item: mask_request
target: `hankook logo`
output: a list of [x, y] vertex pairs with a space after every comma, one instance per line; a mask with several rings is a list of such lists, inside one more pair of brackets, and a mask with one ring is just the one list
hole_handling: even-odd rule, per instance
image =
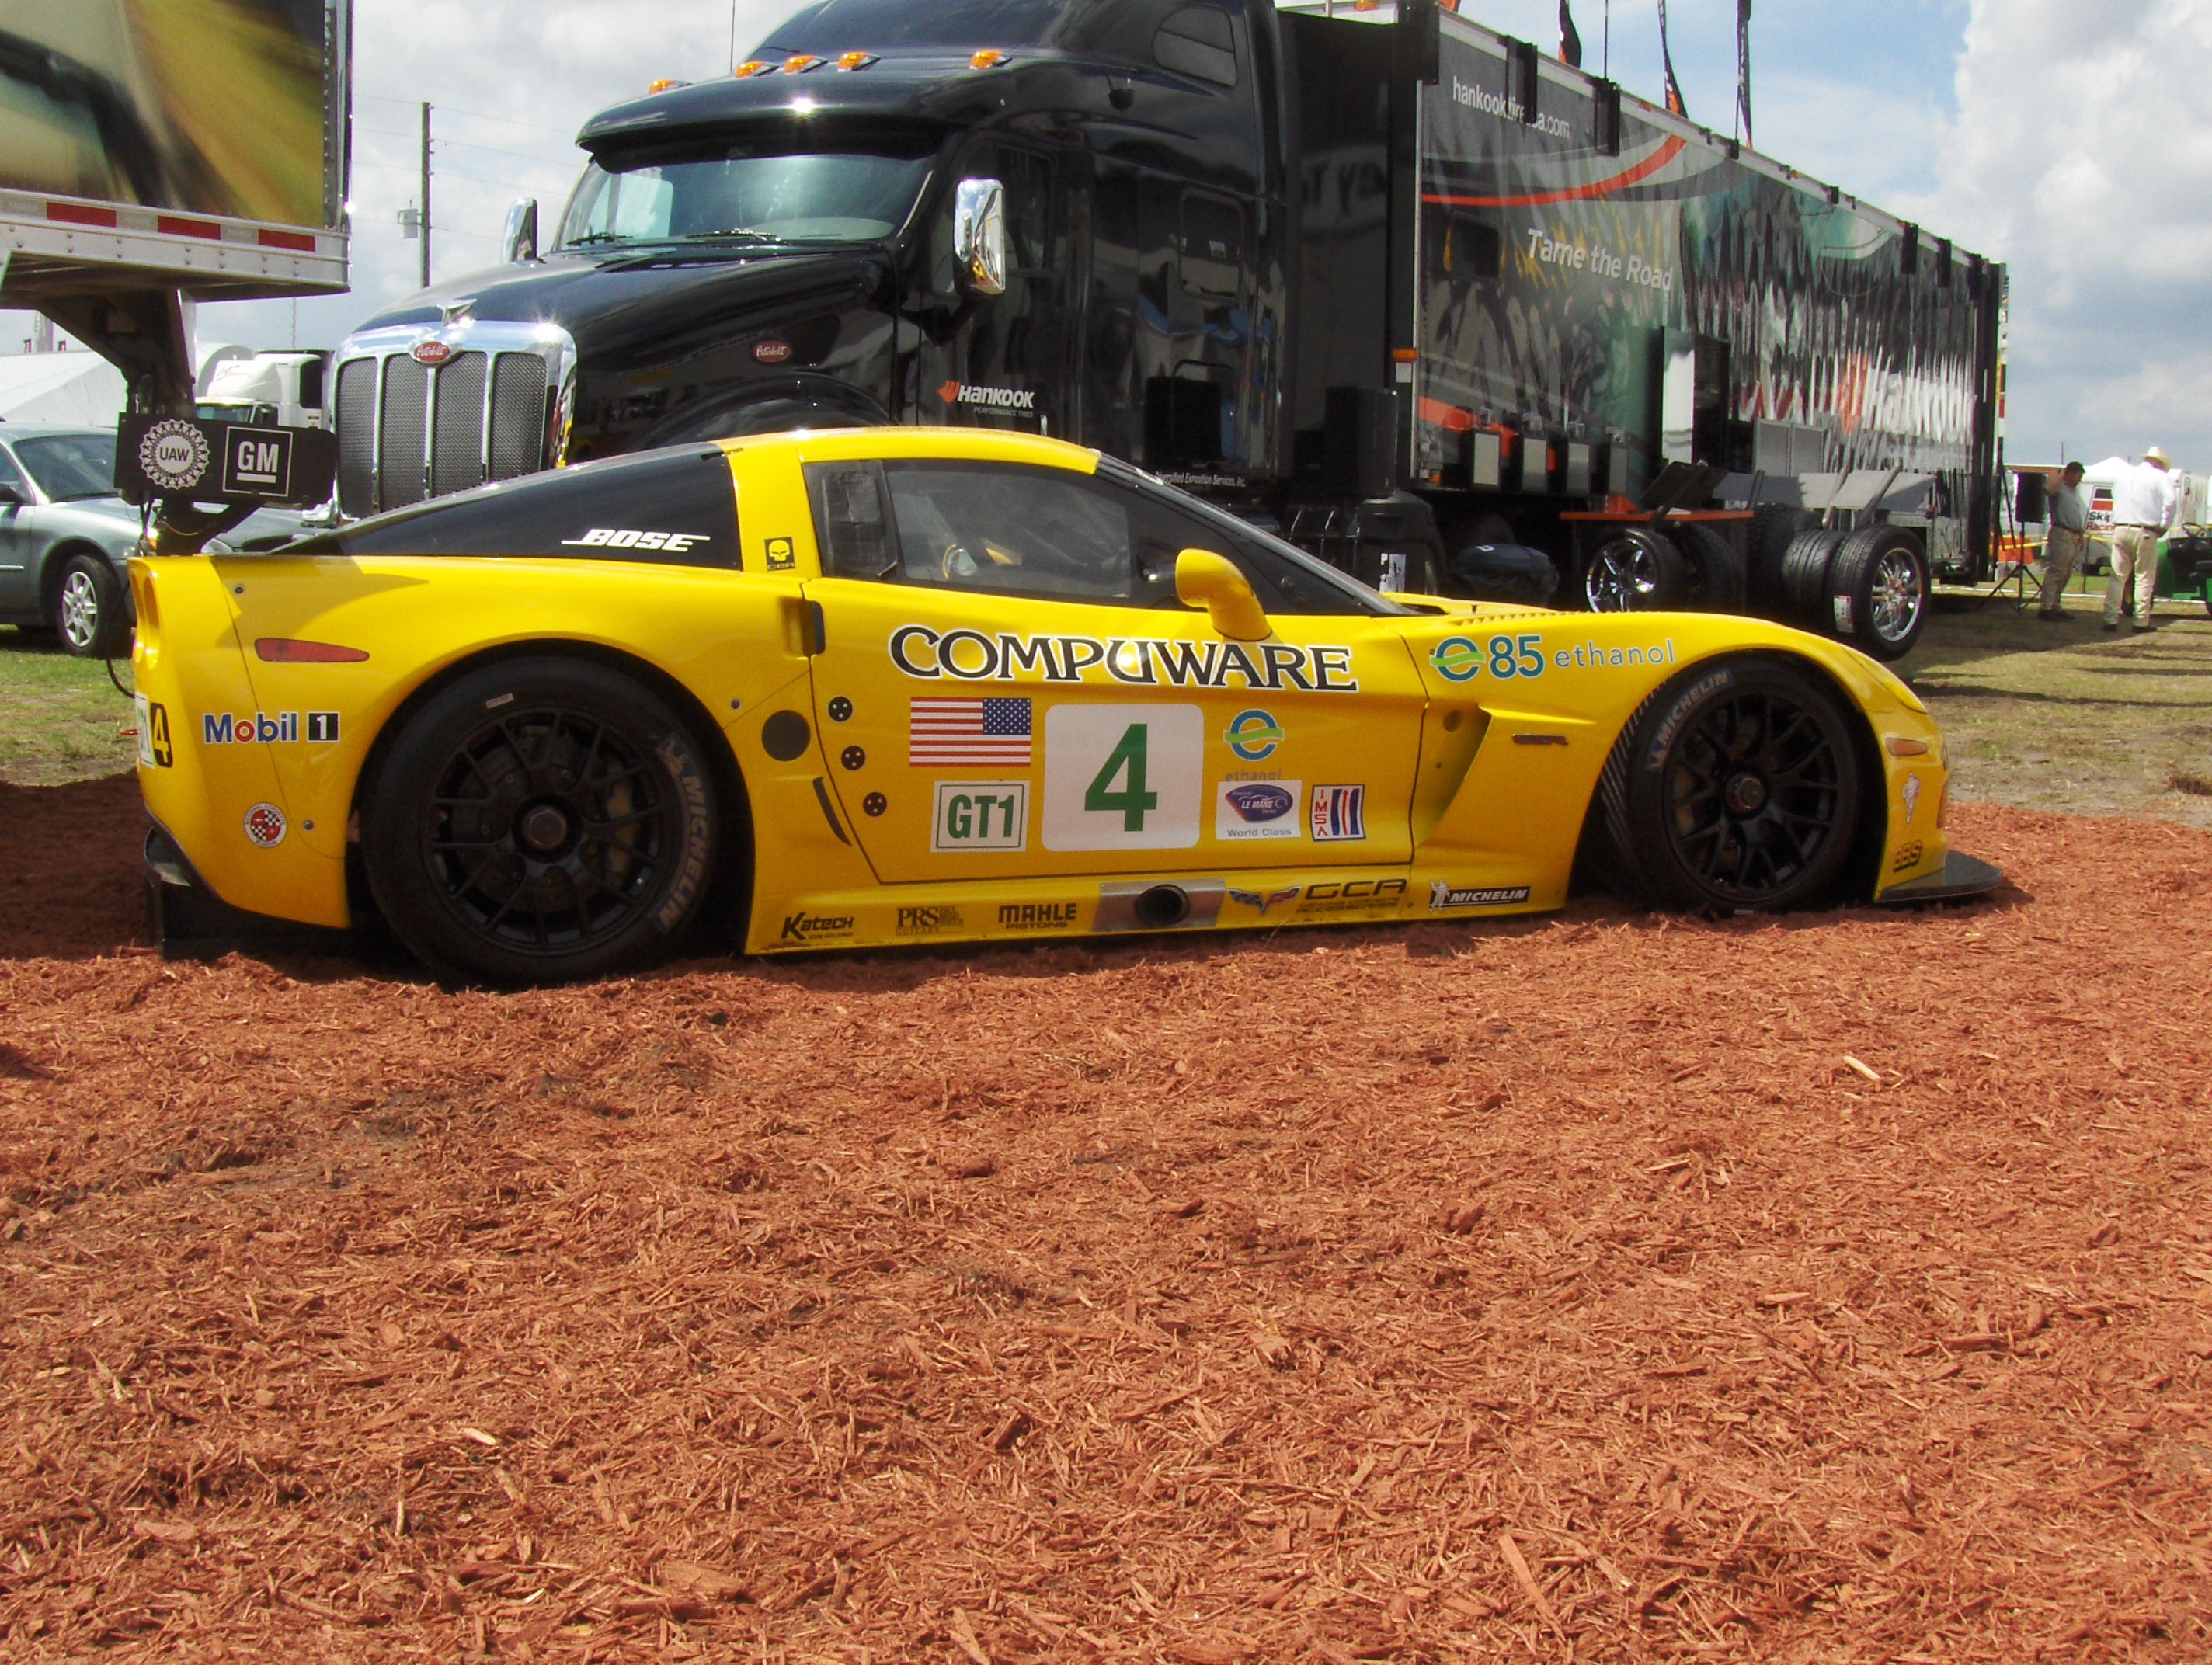
[[1034, 412], [1036, 405], [1036, 391], [966, 385], [956, 380], [947, 381], [938, 389], [939, 398], [949, 405], [963, 405], [1024, 412]]

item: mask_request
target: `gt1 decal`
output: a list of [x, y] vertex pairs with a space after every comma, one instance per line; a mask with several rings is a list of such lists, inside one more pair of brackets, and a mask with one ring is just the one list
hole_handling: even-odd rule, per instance
[[1526, 904], [1531, 895], [1530, 887], [1455, 888], [1440, 880], [1431, 884], [1429, 905], [1431, 912], [1438, 912]]
[[1197, 705], [1054, 705], [1047, 709], [1042, 842], [1048, 851], [1079, 851], [1189, 848], [1199, 842], [1203, 785], [1204, 716]]
[[1075, 928], [1079, 911], [1079, 903], [1065, 902], [1004, 904], [998, 908], [997, 923], [1003, 929], [1034, 931], [1068, 931]]
[[307, 712], [304, 731], [299, 712], [203, 715], [202, 743], [205, 745], [297, 744], [304, 738], [310, 744], [336, 744], [340, 735], [340, 714], [334, 712]]
[[1279, 783], [1224, 782], [1217, 787], [1214, 836], [1219, 841], [1296, 840], [1303, 835], [1297, 814], [1304, 783], [1294, 781]]
[[1364, 842], [1366, 837], [1364, 817], [1364, 785], [1316, 786], [1313, 790], [1310, 817], [1310, 833], [1315, 842]]
[[902, 672], [915, 678], [969, 681], [1038, 681], [1063, 684], [1110, 682], [1133, 685], [1356, 694], [1352, 648], [1340, 646], [1298, 647], [1279, 643], [1251, 644], [1219, 641], [1027, 635], [961, 629], [941, 632], [918, 623], [894, 629], [887, 645], [892, 662]]
[[273, 848], [283, 842], [289, 830], [286, 817], [279, 806], [265, 802], [254, 805], [246, 813], [244, 821], [245, 831], [250, 842], [259, 848]]
[[1553, 665], [1559, 669], [1618, 667], [1630, 665], [1673, 665], [1676, 661], [1675, 645], [1669, 637], [1662, 644], [1606, 647], [1595, 641], [1571, 648], [1557, 648], [1553, 653]]
[[1024, 852], [1027, 847], [1029, 784], [1025, 781], [1003, 782], [939, 782], [932, 838], [932, 850], [941, 853], [996, 851]]
[[173, 767], [174, 756], [167, 712], [163, 703], [150, 701], [143, 694], [133, 696], [137, 714], [138, 760], [142, 767], [166, 769]]
[[1247, 763], [1262, 763], [1271, 757], [1287, 737], [1273, 716], [1265, 710], [1255, 708], [1238, 713], [1221, 738], [1237, 758]]
[[684, 554], [697, 544], [711, 542], [711, 534], [689, 534], [661, 532], [592, 527], [580, 538], [562, 539], [562, 547], [635, 549], [641, 550], [660, 550], [674, 554]]

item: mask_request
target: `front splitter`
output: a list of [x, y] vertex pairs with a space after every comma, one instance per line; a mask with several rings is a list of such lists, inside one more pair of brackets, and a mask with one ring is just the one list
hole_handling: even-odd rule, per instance
[[1969, 899], [1992, 892], [2005, 882], [2001, 870], [1989, 863], [1956, 851], [1951, 851], [1942, 871], [1886, 890], [1877, 900], [1883, 906], [1906, 906]]

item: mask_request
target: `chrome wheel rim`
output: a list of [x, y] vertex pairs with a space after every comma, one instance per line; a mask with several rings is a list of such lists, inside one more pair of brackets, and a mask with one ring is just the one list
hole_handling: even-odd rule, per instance
[[64, 580], [60, 599], [60, 629], [70, 646], [79, 650], [90, 649], [97, 637], [100, 625], [100, 599], [92, 575], [80, 568], [70, 572]]
[[1649, 551], [1633, 544], [1624, 541], [1607, 544], [1600, 550], [1586, 574], [1586, 596], [1591, 611], [1597, 612], [1648, 611], [1659, 587], [1660, 578], [1656, 562]]
[[1907, 639], [1917, 623], [1925, 601], [1919, 565], [1908, 552], [1899, 550], [1885, 554], [1877, 564], [1870, 586], [1871, 625], [1883, 641], [1894, 643]]

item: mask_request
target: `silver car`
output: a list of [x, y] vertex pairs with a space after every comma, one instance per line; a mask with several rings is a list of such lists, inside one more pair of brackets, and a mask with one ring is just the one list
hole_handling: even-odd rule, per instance
[[[119, 657], [129, 653], [132, 623], [126, 564], [142, 534], [142, 512], [117, 496], [112, 479], [116, 434], [111, 430], [0, 424], [0, 623], [55, 631], [69, 653], [87, 657]], [[260, 549], [286, 542], [298, 531], [299, 515], [263, 509], [210, 549]]]

